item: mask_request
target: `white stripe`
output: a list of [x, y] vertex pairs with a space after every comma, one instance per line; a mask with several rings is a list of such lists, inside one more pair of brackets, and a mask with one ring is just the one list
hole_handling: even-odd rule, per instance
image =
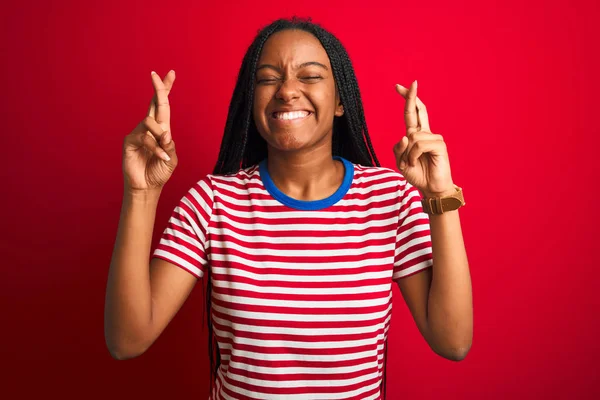
[[253, 256], [272, 256], [275, 252], [278, 257], [332, 257], [332, 261], [334, 256], [359, 256], [368, 253], [386, 253], [392, 251], [395, 245], [393, 242], [385, 245], [377, 245], [354, 248], [328, 249], [320, 249], [311, 248], [294, 250], [278, 249], [250, 248], [231, 242], [211, 241], [212, 248], [221, 248], [237, 250], [245, 254], [250, 254]]
[[[325, 315], [313, 314], [293, 314], [266, 312], [257, 312], [236, 310], [227, 308], [214, 304], [213, 309], [224, 314], [240, 318], [254, 319], [275, 321], [312, 322], [344, 322], [367, 321], [385, 318], [391, 309], [392, 305], [390, 304], [387, 309], [377, 312], [358, 314], [329, 314]], [[319, 342], [315, 348], [326, 348], [333, 343], [340, 343], [338, 342]], [[283, 343], [294, 343], [292, 342], [280, 341]], [[241, 340], [241, 338], [236, 338], [236, 340]], [[365, 343], [371, 343], [370, 340]], [[339, 347], [346, 347], [344, 346], [336, 346]]]
[[423, 255], [430, 254], [432, 253], [432, 249], [431, 247], [427, 247], [427, 248], [416, 250], [408, 254], [393, 265], [397, 267], [401, 266], [409, 261], [414, 259]]
[[373, 293], [378, 292], [385, 292], [389, 291], [391, 287], [391, 283], [376, 285], [352, 287], [343, 287], [337, 288], [333, 287], [321, 288], [303, 288], [268, 286], [259, 286], [250, 284], [213, 279], [213, 285], [217, 287], [238, 290], [254, 291], [259, 293], [280, 294], [296, 294], [301, 295], [305, 294], [328, 295], [351, 294]]
[[[170, 221], [177, 225], [181, 226], [189, 231], [191, 230], [199, 239], [202, 244], [206, 241], [205, 236], [203, 232], [208, 224], [208, 220], [206, 222], [200, 214], [196, 214], [199, 220], [202, 225], [202, 228], [198, 225], [194, 219], [189, 215], [187, 211], [179, 206], [175, 208], [176, 212], [183, 216], [183, 220], [179, 219], [174, 216], [170, 217]], [[175, 223], [179, 220], [179, 224]]]
[[245, 371], [264, 374], [284, 375], [291, 374], [330, 374], [351, 373], [373, 368], [379, 366], [375, 359], [373, 362], [364, 363], [350, 366], [340, 367], [267, 367], [257, 366], [249, 364], [236, 362], [230, 362], [229, 366]]
[[[397, 198], [397, 193], [390, 193], [380, 196], [373, 196], [368, 203], [370, 206], [367, 210], [363, 211], [349, 210], [329, 211], [313, 210], [315, 211], [286, 211], [282, 212], [264, 211], [257, 211], [250, 208], [242, 210], [231, 209], [228, 204], [222, 203], [218, 198], [215, 202], [215, 208], [226, 210], [228, 215], [234, 216], [241, 219], [261, 218], [266, 219], [288, 219], [292, 218], [303, 219], [310, 219], [314, 218], [331, 219], [365, 218], [392, 212], [396, 213], [399, 209], [399, 204], [394, 204], [386, 206], [381, 206], [377, 207], [372, 205], [388, 200]], [[374, 197], [380, 197], [376, 202]]]
[[[412, 227], [412, 228], [408, 229], [400, 227], [399, 229], [402, 230], [401, 233], [396, 236], [396, 242], [399, 242], [417, 232], [425, 231], [426, 230], [430, 230], [430, 226], [428, 223], [424, 223]], [[427, 235], [423, 237], [428, 237], [430, 241], [430, 235]], [[403, 225], [406, 226], [406, 224]]]
[[[282, 224], [242, 223], [235, 221], [224, 215], [215, 215], [214, 218], [217, 222], [225, 222], [239, 229], [251, 231], [254, 230], [264, 230], [273, 232], [305, 231], [321, 231], [325, 225], [321, 224], [304, 224], [300, 223], [294, 224]], [[379, 227], [393, 225], [397, 225], [398, 219], [397, 215], [390, 218], [378, 220], [368, 220], [363, 223], [331, 223], [326, 225], [328, 231], [364, 230], [375, 227]], [[284, 214], [279, 214], [284, 219]]]
[[408, 268], [401, 270], [394, 274], [392, 279], [395, 280], [403, 277], [412, 273], [414, 273], [420, 270], [424, 269], [433, 265], [433, 260], [429, 259]]
[[[246, 196], [242, 199], [232, 197], [222, 192], [215, 191], [215, 203], [219, 208], [228, 209], [230, 205], [234, 205], [250, 209], [254, 206], [261, 206], [266, 208], [283, 205], [279, 201], [272, 198], [262, 199], [247, 199], [249, 193], [256, 194], [257, 190], [253, 188], [246, 190], [238, 190], [240, 196]], [[370, 196], [363, 199], [351, 199], [343, 198], [335, 205], [341, 207], [346, 207], [350, 206], [357, 207], [365, 207], [395, 198], [398, 198], [399, 193], [396, 191], [393, 192]], [[365, 194], [370, 193], [371, 188], [361, 189], [349, 189], [348, 194]], [[323, 213], [317, 209], [316, 211], [305, 211], [311, 215], [315, 213]], [[292, 213], [295, 211], [285, 211], [285, 214]]]
[[372, 181], [381, 180], [392, 178], [396, 180], [396, 183], [401, 183], [404, 181], [404, 177], [400, 174], [392, 171], [386, 171], [385, 173], [377, 174], [367, 175], [363, 173], [359, 174], [355, 174], [354, 182], [358, 184], [368, 183]]
[[270, 307], [309, 308], [337, 308], [341, 309], [346, 308], [361, 308], [381, 306], [388, 303], [392, 296], [390, 291], [387, 297], [382, 297], [374, 299], [364, 300], [352, 300], [330, 301], [311, 301], [289, 300], [274, 300], [240, 296], [234, 296], [213, 292], [213, 296], [218, 299], [230, 303], [237, 304], [241, 304]]
[[[384, 366], [383, 360], [384, 356], [385, 355], [381, 354], [373, 357], [377, 360], [375, 361], [378, 368], [383, 369], [383, 364]], [[221, 355], [221, 359], [222, 365], [228, 366], [231, 361], [231, 358], [229, 354], [223, 354]], [[307, 362], [307, 360], [303, 358], [299, 360], [298, 359], [300, 365], [301, 364]], [[327, 360], [321, 360], [329, 363], [333, 360], [329, 359], [325, 359]], [[268, 359], [268, 361], [273, 361], [270, 359]], [[272, 367], [275, 368], [280, 368], [278, 367]], [[253, 360], [251, 361], [255, 361], [257, 360]]]
[[259, 361], [286, 361], [327, 362], [346, 361], [355, 360], [368, 357], [375, 357], [379, 351], [383, 350], [383, 344], [378, 345], [375, 349], [367, 351], [336, 354], [331, 354], [315, 355], [309, 354], [281, 353], [277, 354], [267, 353], [260, 353], [234, 349], [232, 345], [226, 343], [222, 348], [231, 350], [232, 354], [238, 357], [243, 357]]
[[391, 318], [391, 314], [386, 317], [385, 321], [379, 322], [380, 323], [363, 327], [331, 328], [303, 328], [301, 329], [293, 327], [279, 327], [255, 325], [250, 325], [233, 323], [227, 320], [217, 317], [213, 315], [213, 320], [218, 323], [225, 326], [230, 326], [236, 330], [239, 331], [264, 334], [283, 334], [290, 335], [311, 336], [359, 334], [374, 333], [385, 327], [385, 324], [388, 323]]
[[[203, 209], [207, 215], [211, 215], [212, 209], [205, 201], [195, 187], [192, 187], [189, 191], [189, 193]], [[206, 193], [207, 197], [213, 202], [213, 193], [211, 189], [204, 180], [200, 180], [198, 184], [202, 190]], [[197, 211], [195, 205], [189, 202], [184, 195], [184, 201], [193, 209]]]
[[[399, 215], [399, 220], [401, 221], [407, 218], [407, 216], [413, 209], [418, 208], [423, 206], [420, 201], [415, 198], [419, 196], [419, 194], [415, 192], [411, 192], [402, 198], [399, 210], [403, 208], [408, 204], [410, 205], [404, 209]], [[428, 215], [423, 212], [423, 214]]]
[[347, 193], [348, 194], [369, 194], [375, 191], [391, 188], [398, 188], [398, 181], [388, 181], [384, 182], [370, 185], [367, 187], [351, 186]]
[[[222, 235], [226, 237], [232, 237], [240, 241], [252, 243], [287, 244], [308, 244], [315, 245], [315, 237], [283, 236], [263, 236], [251, 234], [252, 232], [248, 235], [241, 234], [227, 228], [220, 228], [216, 229], [212, 228], [211, 235]], [[332, 243], [336, 244], [343, 243], [362, 243], [369, 240], [383, 240], [388, 239], [396, 235], [396, 229], [385, 232], [375, 232], [364, 234], [361, 233], [357, 235], [351, 236], [346, 235], [346, 232], [340, 231], [338, 236], [332, 231], [332, 235], [318, 238], [319, 244]], [[293, 231], [288, 233], [293, 236]]]
[[[194, 232], [190, 232], [194, 236], [190, 236], [188, 229], [192, 229], [189, 226], [183, 227], [180, 220], [174, 219], [170, 222], [174, 225], [179, 226], [185, 229], [186, 231], [185, 233], [168, 227], [164, 229], [164, 233], [170, 235], [188, 243], [195, 248], [203, 248], [203, 246], [197, 239], [197, 237]], [[161, 239], [160, 243], [171, 243], [171, 240], [165, 239]]]
[[[207, 260], [201, 256], [199, 252], [177, 243], [169, 239], [161, 238], [159, 244], [175, 249], [185, 254], [191, 258], [197, 261], [203, 265], [207, 265]], [[178, 237], [176, 233], [175, 236], [185, 240], [183, 235]], [[197, 247], [197, 243], [191, 243]]]
[[[429, 242], [431, 239], [429, 235], [421, 237], [416, 237], [416, 238], [407, 242], [401, 246], [398, 247], [395, 251], [395, 256], [405, 251], [410, 248], [419, 244]], [[420, 229], [418, 230], [414, 230], [417, 231], [422, 230]]]
[[263, 261], [250, 261], [240, 256], [229, 254], [211, 254], [211, 260], [216, 261], [230, 262], [235, 262], [255, 268], [273, 268], [299, 270], [329, 270], [333, 269], [348, 270], [355, 268], [359, 268], [373, 266], [379, 266], [383, 265], [388, 266], [392, 263], [392, 257], [381, 257], [373, 259], [366, 259], [358, 261], [351, 261], [319, 263], [311, 262], [302, 263], [298, 262], [294, 263], [287, 262]]
[[243, 277], [259, 281], [303, 282], [355, 282], [364, 280], [383, 279], [391, 277], [391, 270], [342, 275], [294, 275], [272, 274], [258, 274], [234, 267], [212, 267], [211, 272], [214, 274], [222, 274], [239, 277]]
[[[379, 386], [379, 382], [352, 391], [337, 393], [326, 393], [286, 394], [271, 394], [260, 392], [246, 390], [233, 385], [226, 381], [223, 384], [230, 390], [240, 394], [254, 399], [275, 400], [326, 400], [343, 399], [359, 395], [365, 392], [375, 389]], [[300, 386], [307, 381], [292, 381]], [[243, 377], [236, 376], [238, 382], [240, 377], [243, 383]], [[308, 380], [309, 385], [313, 383]], [[331, 385], [325, 384], [322, 386], [329, 386]], [[324, 381], [327, 383], [332, 381]], [[234, 377], [228, 374], [228, 376]]]
[[155, 249], [154, 255], [161, 256], [171, 261], [175, 264], [178, 264], [184, 267], [198, 276], [201, 277], [203, 276], [203, 272], [199, 269], [185, 260], [171, 253], [169, 253], [159, 249]]
[[288, 380], [276, 381], [256, 379], [243, 376], [228, 372], [228, 377], [244, 383], [259, 386], [273, 388], [300, 388], [309, 386], [314, 387], [342, 387], [361, 383], [378, 377], [378, 372], [374, 372], [349, 379], [336, 379], [314, 380]]

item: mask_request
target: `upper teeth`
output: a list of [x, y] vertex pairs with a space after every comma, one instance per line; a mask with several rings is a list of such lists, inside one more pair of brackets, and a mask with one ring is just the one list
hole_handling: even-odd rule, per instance
[[283, 119], [288, 120], [307, 117], [306, 116], [310, 113], [306, 111], [297, 111], [293, 112], [278, 112], [274, 114], [276, 119]]

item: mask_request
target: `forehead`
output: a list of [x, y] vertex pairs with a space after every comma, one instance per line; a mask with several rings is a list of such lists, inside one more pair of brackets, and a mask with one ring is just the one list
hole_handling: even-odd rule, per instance
[[259, 64], [263, 63], [270, 64], [282, 67], [288, 64], [299, 65], [305, 62], [316, 61], [330, 67], [329, 59], [325, 50], [318, 39], [310, 33], [300, 30], [285, 30], [272, 34], [264, 45], [259, 60]]

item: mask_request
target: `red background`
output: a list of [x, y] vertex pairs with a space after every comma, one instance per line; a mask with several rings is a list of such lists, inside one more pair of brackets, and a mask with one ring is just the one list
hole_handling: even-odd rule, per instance
[[403, 101], [393, 86], [419, 80], [419, 95], [428, 107], [432, 131], [443, 135], [448, 145], [454, 181], [463, 187], [467, 204], [460, 212], [473, 281], [475, 330], [472, 348], [466, 359], [456, 364], [433, 354], [419, 333], [397, 288], [390, 338], [388, 392], [390, 399], [600, 398], [600, 388], [592, 381], [598, 374], [599, 247], [593, 243], [599, 219], [597, 93], [600, 88], [597, 26], [600, 15], [598, 1], [511, 1], [498, 2], [458, 1], [337, 3], [262, 1], [242, 5], [226, 0], [215, 2], [33, 2], [5, 5], [0, 15], [2, 150], [1, 322], [2, 397], [9, 399], [58, 394], [62, 398], [206, 398], [208, 360], [200, 284], [149, 352], [131, 361], [112, 360], [103, 341], [104, 292], [122, 199], [121, 141], [144, 116], [152, 94], [151, 69], [164, 76], [172, 68], [178, 75], [171, 95], [173, 132], [181, 163], [161, 196], [156, 223], [154, 245], [179, 197], [203, 175], [210, 172], [216, 160], [230, 98], [244, 52], [259, 28], [276, 18], [290, 15], [310, 16], [337, 35], [347, 47], [356, 69], [374, 147], [383, 165], [395, 168], [392, 147], [403, 134]]

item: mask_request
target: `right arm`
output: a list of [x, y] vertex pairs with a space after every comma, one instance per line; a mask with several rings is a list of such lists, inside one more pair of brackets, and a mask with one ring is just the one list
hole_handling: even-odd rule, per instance
[[150, 104], [147, 117], [125, 138], [123, 148], [124, 194], [117, 236], [109, 271], [106, 291], [104, 321], [105, 340], [110, 354], [117, 359], [133, 358], [143, 353], [155, 341], [183, 304], [197, 281], [196, 277], [169, 262], [159, 258], [149, 261], [152, 236], [157, 206], [162, 189], [176, 167], [178, 160], [170, 129], [170, 108], [168, 98], [176, 74], [171, 70], [163, 80], [153, 72], [152, 77], [155, 94]]

